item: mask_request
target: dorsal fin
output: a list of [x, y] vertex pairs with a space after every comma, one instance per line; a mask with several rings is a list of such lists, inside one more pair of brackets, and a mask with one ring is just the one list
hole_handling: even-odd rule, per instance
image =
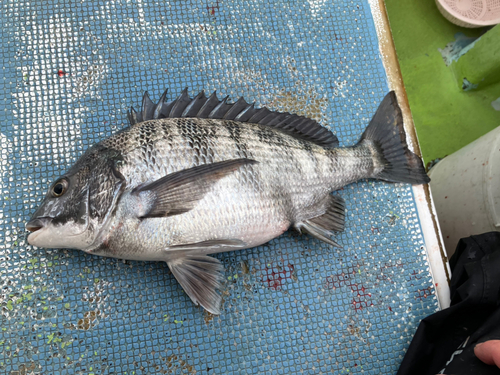
[[153, 103], [146, 91], [143, 98], [141, 111], [137, 112], [133, 108], [127, 113], [131, 125], [153, 119], [186, 117], [195, 118], [201, 118], [224, 119], [258, 124], [275, 128], [299, 139], [306, 140], [326, 148], [338, 147], [338, 138], [329, 130], [322, 126], [314, 120], [294, 114], [272, 111], [265, 107], [256, 109], [253, 104], [248, 104], [242, 97], [234, 103], [228, 103], [228, 96], [220, 101], [214, 91], [207, 99], [203, 90], [194, 99], [190, 97], [186, 88], [176, 99], [168, 102], [166, 101], [167, 89], [157, 104]]

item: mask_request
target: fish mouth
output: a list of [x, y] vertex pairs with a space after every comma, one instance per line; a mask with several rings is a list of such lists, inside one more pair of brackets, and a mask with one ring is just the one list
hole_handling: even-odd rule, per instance
[[47, 226], [52, 219], [53, 218], [47, 217], [41, 217], [39, 218], [31, 219], [25, 226], [26, 229], [31, 232], [35, 232]]

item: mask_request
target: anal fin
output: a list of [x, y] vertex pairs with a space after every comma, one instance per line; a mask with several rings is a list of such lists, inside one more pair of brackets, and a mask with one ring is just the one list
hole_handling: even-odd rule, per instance
[[329, 238], [334, 235], [334, 232], [340, 232], [344, 230], [345, 216], [345, 202], [341, 197], [337, 196], [329, 195], [326, 200], [325, 205], [325, 212], [321, 215], [304, 220], [295, 224], [295, 228], [300, 231], [304, 231], [316, 238], [331, 245], [338, 247], [342, 247], [336, 242]]
[[223, 278], [224, 267], [218, 259], [204, 255], [187, 255], [167, 262], [168, 265], [174, 276], [191, 299], [195, 305], [200, 305], [209, 312], [215, 315], [220, 315], [221, 302], [222, 298], [216, 291], [220, 289]]
[[310, 219], [307, 221], [311, 222], [320, 227], [330, 231], [340, 232], [344, 230], [345, 218], [345, 203], [344, 199], [338, 196], [333, 195], [329, 195], [326, 202], [326, 209], [325, 213], [319, 216]]

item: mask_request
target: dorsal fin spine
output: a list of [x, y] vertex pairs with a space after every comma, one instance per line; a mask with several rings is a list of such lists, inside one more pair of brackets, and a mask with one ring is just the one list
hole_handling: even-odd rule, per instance
[[260, 109], [248, 120], [248, 122], [255, 123], [259, 123], [263, 118], [267, 116], [270, 111], [266, 108], [268, 107], [264, 107]]
[[249, 112], [250, 112], [254, 109], [255, 103], [255, 102], [247, 106], [241, 113], [240, 113], [235, 117], [235, 121], [246, 121], [252, 116], [247, 116]]
[[192, 100], [189, 96], [187, 86], [178, 97], [175, 101], [175, 103], [170, 112], [169, 117], [173, 118], [177, 117], [181, 117], [182, 114], [187, 106], [191, 101]]
[[153, 118], [157, 119], [160, 118], [161, 111], [167, 95], [168, 89], [166, 89], [160, 98], [156, 106], [154, 111]]
[[147, 91], [145, 91], [143, 98], [141, 111], [143, 120], [146, 119], [152, 118], [154, 111], [155, 106], [151, 99], [150, 99], [149, 95]]
[[186, 108], [182, 114], [181, 117], [195, 117], [198, 112], [201, 108], [203, 104], [204, 104], [202, 100], [206, 99], [205, 93], [203, 89], [191, 102]]
[[216, 94], [216, 91], [214, 91], [207, 100], [197, 114], [196, 117], [205, 118], [207, 118], [210, 113], [214, 107], [218, 104], [219, 101]]
[[244, 109], [248, 107], [248, 104], [243, 97], [240, 97], [231, 107], [224, 116], [223, 118], [226, 119], [231, 120], [235, 119], [238, 114]]
[[212, 110], [208, 117], [209, 118], [220, 119], [223, 117], [219, 117], [219, 113], [221, 109], [222, 108], [226, 105], [227, 99], [228, 101], [229, 96], [226, 96], [217, 106]]

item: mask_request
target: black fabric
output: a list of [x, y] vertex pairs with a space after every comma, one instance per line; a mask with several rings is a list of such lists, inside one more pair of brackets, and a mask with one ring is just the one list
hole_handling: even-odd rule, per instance
[[473, 350], [477, 344], [491, 339], [500, 339], [500, 232], [491, 232], [460, 240], [455, 253], [450, 260], [452, 275], [450, 287], [451, 297], [451, 306], [422, 320], [406, 354], [397, 375], [433, 375], [437, 374], [474, 375], [500, 375], [500, 370], [495, 366], [486, 365], [475, 357]]

